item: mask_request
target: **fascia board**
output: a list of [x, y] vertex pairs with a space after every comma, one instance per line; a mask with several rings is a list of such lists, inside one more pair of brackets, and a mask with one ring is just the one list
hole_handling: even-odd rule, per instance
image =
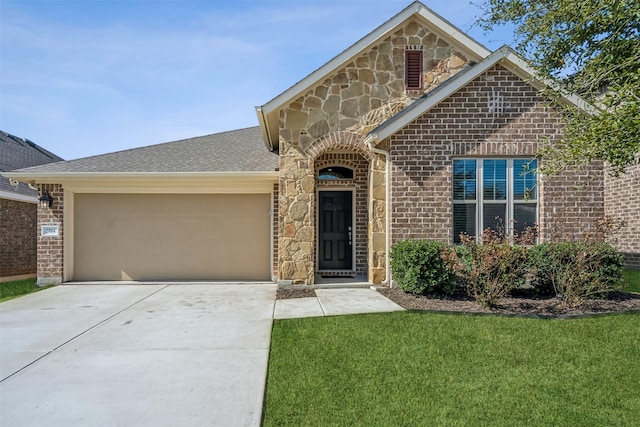
[[468, 51], [476, 54], [479, 59], [487, 57], [491, 52], [440, 16], [419, 2], [414, 2], [402, 11], [322, 66], [294, 85], [264, 105], [259, 107], [264, 115], [268, 115], [294, 99], [314, 85], [323, 80], [333, 72], [346, 64], [377, 41], [391, 32], [414, 15], [419, 15], [437, 28], [441, 35], [451, 38], [462, 46], [467, 47]]
[[0, 199], [5, 199], [22, 202], [32, 203], [37, 204], [38, 202], [38, 198], [33, 196], [28, 196], [23, 194], [4, 191], [0, 190]]
[[449, 39], [474, 60], [480, 61], [490, 55], [491, 51], [486, 48], [420, 2], [416, 1], [328, 62], [262, 106], [257, 106], [256, 111], [267, 147], [271, 152], [278, 144], [278, 136], [275, 130], [277, 123], [277, 118], [272, 117], [282, 106], [292, 101], [319, 82], [323, 80], [381, 39], [386, 36], [413, 16], [426, 20], [430, 27], [434, 27], [437, 35]]
[[133, 180], [159, 180], [164, 181], [180, 179], [181, 180], [213, 180], [217, 179], [238, 180], [261, 180], [271, 182], [277, 182], [279, 175], [278, 171], [270, 172], [260, 172], [186, 172], [166, 173], [144, 172], [67, 172], [57, 173], [9, 172], [5, 173], [6, 176], [19, 181], [33, 184], [38, 183], [57, 183], [73, 181], [76, 182], [85, 180], [89, 181], [94, 180], [108, 180], [112, 181]]

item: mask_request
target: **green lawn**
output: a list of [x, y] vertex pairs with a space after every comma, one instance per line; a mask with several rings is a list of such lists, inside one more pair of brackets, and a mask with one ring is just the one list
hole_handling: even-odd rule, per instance
[[640, 293], [640, 270], [627, 268], [623, 272], [623, 290], [629, 292], [633, 292]]
[[506, 317], [405, 312], [398, 313], [285, 320], [276, 321], [273, 328], [265, 406], [264, 426], [389, 426], [393, 425], [412, 426], [514, 426], [518, 425], [589, 426], [636, 426], [640, 417], [640, 313], [624, 314], [568, 320], [549, 320]]
[[0, 302], [6, 301], [14, 298], [41, 290], [47, 287], [40, 287], [36, 286], [36, 278], [7, 282], [0, 283]]

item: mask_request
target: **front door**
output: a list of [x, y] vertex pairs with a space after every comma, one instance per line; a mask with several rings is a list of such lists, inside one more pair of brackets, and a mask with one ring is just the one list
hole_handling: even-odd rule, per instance
[[353, 254], [352, 195], [352, 191], [320, 191], [319, 196], [319, 240], [318, 244], [319, 250], [319, 270], [353, 270], [352, 260]]

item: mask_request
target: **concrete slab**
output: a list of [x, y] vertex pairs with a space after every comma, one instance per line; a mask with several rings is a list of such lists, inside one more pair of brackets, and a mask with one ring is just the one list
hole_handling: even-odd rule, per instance
[[309, 297], [307, 298], [300, 298], [280, 300], [276, 301], [274, 313], [274, 319], [286, 319], [312, 317], [320, 317], [325, 315], [317, 297]]
[[370, 289], [316, 289], [316, 294], [326, 316], [336, 315], [357, 314], [385, 312], [403, 311], [404, 309], [377, 292]]
[[[15, 426], [134, 425], [193, 425], [258, 426], [260, 422], [268, 358], [270, 335], [276, 288], [275, 284], [229, 285], [214, 284], [197, 286], [160, 286], [159, 290], [116, 314], [98, 321], [100, 315], [86, 322], [84, 332], [31, 365], [0, 383], [0, 409], [2, 424]], [[100, 284], [77, 288], [89, 293]], [[29, 323], [29, 315], [22, 315], [22, 321]], [[110, 285], [135, 289], [140, 286]], [[2, 346], [13, 344], [3, 338]], [[37, 310], [31, 310], [31, 317], [37, 317]], [[70, 316], [64, 316], [67, 322], [74, 323]], [[87, 330], [86, 325], [95, 325]]]
[[64, 285], [48, 289], [0, 304], [0, 380], [16, 372], [59, 346], [121, 311], [163, 289], [166, 285], [140, 286], [121, 286], [105, 285], [86, 287]]

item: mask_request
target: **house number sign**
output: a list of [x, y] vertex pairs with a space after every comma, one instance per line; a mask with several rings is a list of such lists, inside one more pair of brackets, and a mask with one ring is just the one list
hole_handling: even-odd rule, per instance
[[52, 224], [48, 225], [42, 225], [41, 228], [41, 236], [44, 237], [59, 237], [59, 225], [57, 224]]

